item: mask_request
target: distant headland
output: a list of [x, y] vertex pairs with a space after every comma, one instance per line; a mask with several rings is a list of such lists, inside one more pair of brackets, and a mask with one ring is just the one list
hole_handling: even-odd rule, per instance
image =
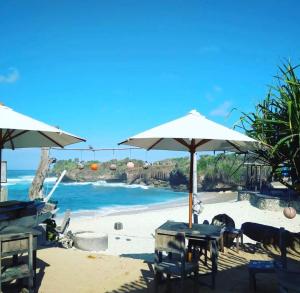
[[[68, 170], [63, 180], [65, 182], [94, 182], [102, 180], [108, 182], [122, 182], [128, 184], [138, 184], [161, 188], [170, 188], [176, 191], [186, 191], [188, 184], [189, 161], [188, 157], [182, 157], [157, 161], [151, 164], [143, 161], [126, 158], [122, 160], [112, 160], [104, 162], [94, 161], [80, 162], [79, 159], [69, 160], [60, 160], [55, 163], [51, 171], [57, 175], [64, 170]], [[225, 155], [219, 154], [215, 156], [207, 155], [201, 156], [197, 163], [198, 190], [208, 191], [211, 190], [219, 190], [234, 189], [238, 186], [244, 184], [246, 179], [246, 168], [242, 165], [243, 161], [241, 157], [230, 154]], [[95, 167], [93, 171], [91, 167]]]

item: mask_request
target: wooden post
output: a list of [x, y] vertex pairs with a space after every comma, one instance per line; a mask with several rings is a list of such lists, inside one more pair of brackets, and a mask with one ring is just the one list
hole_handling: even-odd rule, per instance
[[247, 174], [246, 177], [247, 175], [246, 180], [246, 189], [250, 188], [249, 187], [249, 165], [247, 165], [246, 174]]
[[259, 168], [259, 189], [261, 192], [262, 188], [262, 165], [260, 165]]
[[29, 196], [30, 200], [32, 200], [43, 197], [42, 193], [43, 191], [43, 187], [44, 181], [47, 175], [48, 170], [50, 165], [53, 161], [53, 159], [49, 158], [49, 148], [42, 148], [41, 151], [41, 158], [39, 166], [37, 170], [31, 186], [29, 192]]
[[258, 189], [258, 167], [256, 164], [255, 169], [255, 191], [259, 190]]

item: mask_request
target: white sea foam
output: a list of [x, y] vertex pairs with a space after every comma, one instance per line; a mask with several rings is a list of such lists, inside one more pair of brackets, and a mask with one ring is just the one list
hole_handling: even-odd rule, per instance
[[[34, 178], [34, 176], [32, 175], [23, 175], [25, 176], [21, 176], [14, 178], [8, 178], [7, 181], [7, 185], [23, 184], [27, 184], [32, 182]], [[56, 182], [57, 178], [55, 177], [49, 177], [45, 179], [45, 183], [52, 183]]]
[[[114, 188], [118, 187], [123, 188], [138, 188], [145, 189], [145, 190], [149, 189], [149, 186], [147, 186], [136, 184], [127, 184], [119, 182], [111, 183], [109, 183], [103, 180], [98, 180], [100, 181], [92, 182], [67, 182], [61, 183], [62, 185], [71, 186], [81, 186], [90, 185], [97, 186]], [[31, 175], [24, 175], [26, 176], [21, 176], [14, 178], [9, 178], [7, 179], [7, 183], [3, 185], [5, 185], [28, 184], [32, 182], [35, 176]], [[57, 178], [55, 177], [49, 177], [45, 179], [45, 183], [49, 184], [54, 183], [56, 182]]]
[[45, 179], [45, 182], [50, 183], [55, 183], [57, 181], [57, 177], [49, 177]]
[[8, 178], [7, 181], [9, 183], [14, 183], [12, 184], [21, 183], [29, 183], [33, 181], [34, 176], [19, 176], [21, 177], [13, 178]]
[[114, 187], [133, 188], [138, 188], [145, 189], [149, 189], [149, 187], [147, 186], [136, 184], [131, 184], [131, 185], [119, 182], [117, 183], [107, 183], [106, 181], [102, 180], [99, 181], [91, 183], [95, 186], [111, 187], [115, 188]]
[[9, 182], [5, 183], [2, 183], [2, 186], [10, 186], [18, 184], [16, 183]]
[[60, 184], [63, 184], [61, 185], [70, 186], [79, 186], [77, 185], [81, 186], [90, 185], [94, 183], [92, 182], [65, 182]]
[[[110, 215], [115, 213], [126, 212], [131, 212], [136, 211], [147, 210], [149, 206], [139, 205], [122, 206], [120, 205], [115, 205], [107, 207], [102, 207], [97, 209], [89, 210], [77, 210], [71, 213], [75, 216], [78, 217], [82, 217], [101, 216], [105, 216]], [[59, 214], [63, 214], [63, 212]]]
[[148, 188], [150, 187], [136, 184], [133, 184], [131, 185], [119, 182], [117, 183], [109, 183], [103, 180], [98, 180], [100, 181], [92, 182], [66, 182], [61, 184], [68, 186], [72, 186], [83, 185], [81, 186], [88, 185], [92, 185], [98, 187], [105, 187], [114, 188], [118, 187], [125, 188], [133, 188], [150, 189]]

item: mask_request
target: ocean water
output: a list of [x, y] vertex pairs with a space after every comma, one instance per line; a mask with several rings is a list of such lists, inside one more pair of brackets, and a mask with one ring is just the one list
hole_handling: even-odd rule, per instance
[[[77, 182], [71, 183], [60, 183], [53, 195], [51, 199], [58, 201], [59, 213], [63, 213], [66, 209], [70, 209], [79, 215], [89, 214], [93, 212], [108, 214], [115, 212], [146, 208], [150, 205], [179, 200], [183, 198], [187, 198], [187, 193], [175, 192], [170, 190], [160, 189], [137, 185], [129, 185], [122, 183], [107, 183], [104, 181], [97, 182], [89, 182], [81, 183]], [[35, 171], [24, 170], [9, 170], [7, 183], [2, 185], [6, 185], [8, 189], [8, 199], [24, 200], [28, 200], [28, 193]], [[56, 178], [52, 177], [46, 179], [44, 186], [44, 191], [47, 195], [55, 183]]]

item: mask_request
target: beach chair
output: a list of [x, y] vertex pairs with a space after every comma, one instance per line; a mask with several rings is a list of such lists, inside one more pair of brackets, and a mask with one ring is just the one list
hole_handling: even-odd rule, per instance
[[274, 273], [278, 270], [281, 270], [286, 269], [287, 264], [286, 251], [285, 232], [286, 232], [284, 228], [280, 228], [279, 233], [279, 246], [281, 255], [279, 260], [264, 261], [260, 260], [251, 260], [248, 265], [249, 277], [249, 285], [251, 290], [256, 291], [256, 274], [261, 273]]
[[178, 233], [174, 235], [165, 235], [156, 233], [155, 238], [155, 261], [154, 265], [155, 277], [155, 289], [157, 293], [159, 284], [162, 280], [163, 276], [166, 275], [169, 283], [171, 276], [180, 277], [181, 281], [180, 286], [182, 291], [184, 289], [183, 286], [184, 280], [188, 274], [193, 273], [195, 278], [195, 286], [197, 286], [198, 274], [198, 261], [194, 260], [188, 262], [186, 261], [187, 257], [185, 241], [185, 235], [182, 233]]
[[55, 230], [58, 234], [59, 238], [65, 235], [66, 235], [68, 227], [70, 223], [71, 210], [70, 212], [70, 210], [66, 210], [64, 217], [64, 218], [61, 225], [56, 227]]
[[243, 241], [243, 231], [240, 229], [228, 227], [225, 227], [224, 230], [224, 234], [229, 238], [235, 240], [236, 251], [238, 254], [241, 246], [242, 248], [244, 244]]
[[237, 251], [239, 248], [239, 238], [240, 238], [242, 234], [241, 230], [237, 229], [235, 229], [235, 223], [233, 219], [226, 214], [219, 214], [215, 216], [214, 216], [212, 220], [211, 225], [214, 225], [222, 227], [223, 229], [222, 243], [219, 244], [222, 251], [223, 253], [224, 251], [224, 246], [230, 248], [233, 244], [235, 238], [237, 242], [236, 241]]

